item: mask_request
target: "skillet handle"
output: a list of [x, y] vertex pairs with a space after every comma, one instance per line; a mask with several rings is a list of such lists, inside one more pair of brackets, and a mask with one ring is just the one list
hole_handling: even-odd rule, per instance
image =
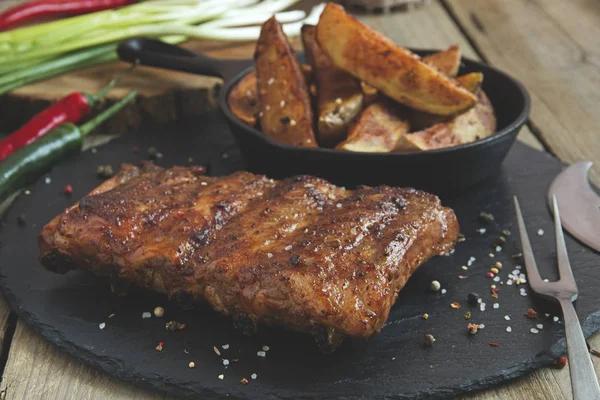
[[124, 61], [131, 62], [138, 62], [142, 65], [150, 66], [216, 77], [225, 78], [223, 71], [222, 61], [205, 55], [192, 52], [177, 46], [173, 45], [157, 40], [142, 38], [136, 38], [124, 41], [119, 44], [117, 51], [119, 58]]

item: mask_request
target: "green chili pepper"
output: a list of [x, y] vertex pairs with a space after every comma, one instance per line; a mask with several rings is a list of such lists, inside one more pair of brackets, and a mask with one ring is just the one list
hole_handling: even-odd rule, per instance
[[119, 111], [127, 104], [133, 100], [136, 95], [136, 91], [131, 91], [126, 97], [80, 127], [69, 123], [63, 124], [52, 130], [38, 140], [15, 152], [0, 163], [0, 201], [6, 199], [9, 195], [37, 178], [57, 162], [66, 157], [76, 154], [81, 150], [85, 136]]

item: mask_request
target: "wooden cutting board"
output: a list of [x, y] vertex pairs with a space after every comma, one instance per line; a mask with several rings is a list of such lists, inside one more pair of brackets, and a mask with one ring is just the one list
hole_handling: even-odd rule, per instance
[[[117, 88], [110, 92], [101, 106], [103, 108], [122, 98], [130, 89], [137, 89], [140, 94], [134, 104], [99, 128], [95, 133], [112, 134], [119, 134], [138, 128], [142, 122], [164, 122], [199, 116], [214, 108], [221, 80], [217, 78], [182, 73], [146, 67], [138, 67], [133, 74], [123, 79]], [[5, 134], [13, 131], [38, 112], [64, 96], [74, 91], [81, 91], [94, 94], [120, 73], [128, 68], [130, 64], [119, 62], [114, 62], [62, 75], [17, 89], [0, 97], [0, 134]], [[219, 58], [251, 58], [255, 48], [255, 42], [242, 42], [191, 40], [181, 45], [185, 48]], [[0, 1], [0, 11], [25, 1], [23, 0]], [[303, 0], [293, 8], [307, 10], [316, 2], [312, 0]], [[291, 38], [292, 43], [297, 49], [301, 49], [299, 38]]]

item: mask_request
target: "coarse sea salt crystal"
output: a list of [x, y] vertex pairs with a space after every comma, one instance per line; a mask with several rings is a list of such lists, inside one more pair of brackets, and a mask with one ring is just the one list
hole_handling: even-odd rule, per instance
[[485, 324], [479, 324], [479, 329], [484, 329], [485, 328]]
[[486, 303], [482, 302], [481, 304], [480, 302], [480, 311], [483, 311], [481, 312], [485, 311], [486, 307]]
[[255, 380], [256, 378], [257, 380], [257, 375], [258, 374], [254, 373], [251, 375], [251, 379]]
[[271, 253], [267, 253], [267, 257], [270, 258], [274, 257], [273, 256], [273, 254]]
[[537, 329], [542, 330], [543, 328], [543, 324], [537, 324], [536, 327]]
[[558, 316], [554, 316], [553, 319], [554, 322], [558, 322], [559, 321], [559, 317]]
[[535, 328], [531, 328], [530, 331], [531, 333], [535, 334], [539, 333], [539, 330]]
[[151, 313], [149, 312], [143, 312], [142, 315], [142, 319], [146, 319], [151, 318]]
[[538, 229], [537, 234], [539, 236], [545, 235], [544, 234], [544, 230], [542, 229]]
[[509, 326], [506, 327], [506, 332], [508, 332], [508, 333], [512, 332], [512, 328]]
[[447, 290], [445, 289], [441, 289], [441, 294], [446, 294], [447, 292]]
[[509, 280], [505, 283], [508, 285], [513, 285], [513, 281], [511, 280]]
[[509, 315], [506, 315], [504, 316], [505, 320], [509, 321], [511, 319]]
[[502, 247], [498, 246], [495, 248], [496, 253], [497, 252], [501, 252], [502, 251]]
[[225, 344], [221, 346], [222, 348], [226, 350], [229, 349], [229, 344]]
[[500, 307], [499, 303], [494, 303], [493, 306], [494, 309], [498, 309]]
[[493, 279], [494, 282], [499, 282], [501, 278], [499, 276], [495, 276]]
[[257, 354], [257, 356], [262, 357], [266, 357], [266, 352], [264, 351], [258, 351]]
[[289, 245], [285, 247], [284, 250], [288, 251], [292, 249], [293, 246], [291, 245]]
[[224, 366], [228, 366], [230, 362], [228, 359], [223, 359], [222, 361]]
[[99, 329], [101, 329], [101, 330], [105, 328], [106, 324], [104, 322], [99, 324]]
[[266, 345], [264, 345], [263, 347], [262, 345], [262, 350], [266, 352], [270, 350], [270, 347]]
[[224, 379], [224, 375], [222, 374], [221, 373], [218, 377], [218, 379], [223, 380]]

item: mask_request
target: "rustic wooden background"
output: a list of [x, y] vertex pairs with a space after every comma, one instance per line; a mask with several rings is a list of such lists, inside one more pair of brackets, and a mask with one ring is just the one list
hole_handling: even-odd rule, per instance
[[[458, 42], [466, 57], [485, 60], [520, 79], [529, 89], [533, 102], [532, 118], [518, 138], [533, 147], [551, 152], [565, 162], [588, 160], [597, 161], [592, 173], [593, 183], [600, 185], [600, 42], [600, 3], [593, 0], [434, 0], [428, 5], [409, 12], [374, 15], [358, 14], [361, 20], [406, 46], [442, 49]], [[0, 298], [0, 369], [2, 373], [0, 399], [167, 399], [164, 395], [151, 393], [92, 369], [62, 352], [33, 332], [10, 311]], [[166, 120], [200, 113], [213, 106], [208, 96], [217, 80], [175, 73], [163, 73], [157, 78], [156, 71], [141, 69], [113, 93], [118, 97], [129, 87], [141, 88], [144, 99], [139, 106], [122, 120], [114, 122], [113, 131], [136, 124], [135, 118], [144, 118], [156, 108], [167, 108]], [[86, 89], [93, 92], [124, 66], [113, 65], [76, 73], [18, 90], [14, 94], [0, 98], [0, 126], [22, 123], [27, 115], [13, 116], [15, 110], [29, 104], [28, 115], [41, 104], [55, 100], [73, 90]], [[464, 397], [471, 400], [538, 399], [571, 399], [568, 367], [561, 370], [546, 368], [502, 386]], [[191, 43], [192, 48], [209, 50], [213, 54], [225, 57], [250, 57], [253, 45], [211, 43]], [[590, 341], [591, 347], [600, 348], [600, 335], [595, 334]], [[4, 0], [0, 5], [0, 9], [20, 1]], [[600, 358], [594, 357], [595, 370], [600, 373]]]

